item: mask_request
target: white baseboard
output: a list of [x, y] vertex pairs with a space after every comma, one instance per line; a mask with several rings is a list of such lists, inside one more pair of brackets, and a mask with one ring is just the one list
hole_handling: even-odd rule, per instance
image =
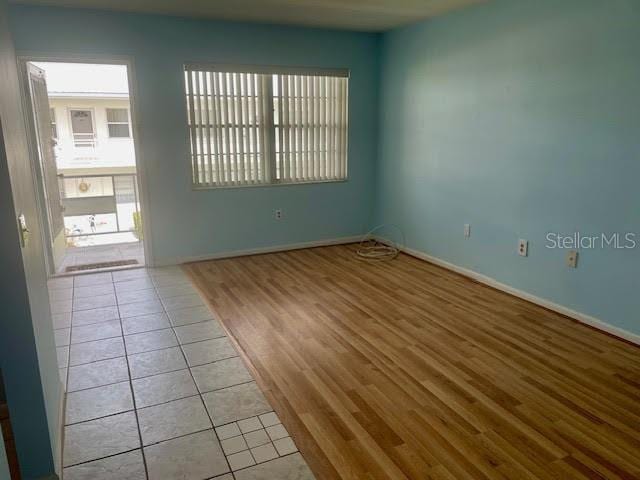
[[[427, 254], [418, 250], [406, 247], [400, 247], [400, 250], [412, 256], [426, 261], [455, 272], [484, 284], [505, 292], [563, 315], [600, 330], [638, 345], [640, 345], [640, 335], [618, 328], [592, 316], [576, 311], [561, 305], [510, 286], [490, 277]], [[379, 241], [385, 241], [381, 238], [378, 238]]]
[[362, 235], [337, 238], [279, 245], [250, 249], [226, 251], [217, 253], [194, 256], [179, 257], [159, 260], [154, 266], [160, 267], [163, 266], [176, 265], [193, 262], [254, 255], [301, 249], [344, 244], [358, 242], [362, 239]]

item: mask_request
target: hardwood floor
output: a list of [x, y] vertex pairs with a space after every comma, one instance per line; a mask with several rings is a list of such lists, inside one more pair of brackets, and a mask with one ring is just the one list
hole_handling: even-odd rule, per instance
[[353, 246], [337, 246], [189, 264], [185, 267], [233, 337], [318, 479], [505, 479], [640, 478], [640, 349], [554, 313], [404, 254], [391, 262], [369, 264], [356, 259]]

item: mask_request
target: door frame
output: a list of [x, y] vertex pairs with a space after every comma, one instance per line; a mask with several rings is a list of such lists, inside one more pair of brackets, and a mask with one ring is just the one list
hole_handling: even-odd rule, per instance
[[[134, 57], [129, 56], [97, 55], [79, 55], [73, 54], [61, 55], [36, 53], [17, 56], [20, 77], [22, 102], [28, 113], [32, 111], [29, 101], [28, 90], [24, 90], [28, 85], [27, 62], [38, 62], [79, 63], [115, 65], [124, 65], [127, 70], [129, 93], [129, 104], [130, 126], [136, 160], [136, 171], [138, 180], [139, 200], [144, 219], [143, 224], [143, 237], [142, 241], [145, 258], [145, 266], [155, 266], [152, 245], [150, 204], [149, 200], [146, 163], [140, 140], [139, 101]], [[27, 129], [32, 169], [37, 158], [37, 148], [34, 152], [36, 137], [32, 122], [28, 122]], [[50, 262], [52, 262], [52, 245], [48, 239], [45, 243], [48, 253], [47, 258], [51, 256]], [[46, 218], [47, 212], [42, 210], [43, 206], [39, 202], [38, 206], [41, 221]], [[49, 276], [56, 275], [55, 266], [50, 263], [47, 267]]]

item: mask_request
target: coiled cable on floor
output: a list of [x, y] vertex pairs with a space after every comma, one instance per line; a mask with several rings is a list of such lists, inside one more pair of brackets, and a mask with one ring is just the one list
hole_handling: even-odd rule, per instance
[[[381, 224], [372, 229], [363, 236], [356, 251], [358, 258], [368, 261], [386, 261], [394, 259], [399, 253], [401, 247], [405, 242], [404, 235], [401, 229], [395, 225], [389, 224]], [[399, 244], [387, 236], [384, 236], [384, 242], [378, 240], [382, 235], [375, 234], [390, 228], [396, 230], [403, 242]]]

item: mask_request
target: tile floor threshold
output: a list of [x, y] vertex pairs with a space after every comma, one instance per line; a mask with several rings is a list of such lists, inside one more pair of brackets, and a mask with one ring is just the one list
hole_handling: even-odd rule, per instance
[[315, 478], [288, 433], [263, 395], [223, 329], [179, 267], [156, 268], [130, 268], [114, 271], [53, 277], [49, 284], [61, 378], [67, 391], [64, 455], [63, 466], [66, 480], [100, 479], [167, 480], [174, 478], [228, 480], [294, 478], [303, 480]]

